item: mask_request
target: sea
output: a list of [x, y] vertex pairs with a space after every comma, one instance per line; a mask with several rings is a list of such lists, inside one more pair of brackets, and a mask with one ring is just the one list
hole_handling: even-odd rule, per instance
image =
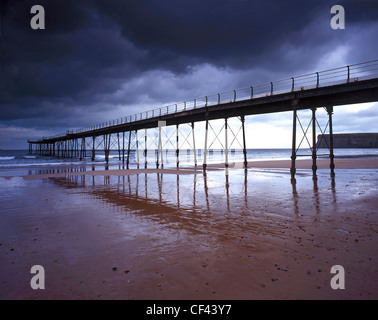
[[[93, 162], [91, 152], [87, 152], [87, 156], [82, 159], [75, 157], [61, 158], [36, 154], [29, 154], [28, 150], [0, 150], [0, 176], [26, 175], [46, 172], [47, 173], [49, 169], [59, 167], [65, 168], [79, 167], [91, 167], [96, 166], [97, 170], [105, 169], [118, 169], [123, 168], [125, 163], [122, 158], [122, 152], [121, 154], [116, 150], [111, 150], [109, 158], [109, 164], [106, 163], [104, 152], [96, 151], [96, 155]], [[247, 149], [247, 161], [253, 161], [276, 160], [288, 160], [291, 156], [291, 148], [285, 149]], [[134, 149], [130, 151], [129, 168], [137, 168], [138, 164], [145, 166], [147, 160], [147, 168], [156, 168], [157, 156], [157, 150], [148, 151], [146, 158], [143, 151], [136, 152]], [[334, 149], [335, 159], [348, 158], [378, 158], [378, 148], [372, 148], [366, 149], [358, 148], [353, 149]], [[198, 165], [202, 165], [203, 161], [203, 150], [197, 149], [195, 156], [192, 150], [188, 149], [180, 150], [179, 157], [180, 167], [190, 166], [194, 165], [196, 160]], [[164, 168], [175, 167], [177, 161], [176, 150], [170, 149], [166, 149], [159, 157], [159, 164], [163, 158]], [[226, 159], [226, 153], [222, 150], [210, 149], [207, 158], [207, 163], [224, 163]], [[228, 158], [229, 163], [236, 162], [243, 162], [244, 158], [242, 150], [234, 149], [229, 149]], [[311, 158], [311, 149], [297, 150], [297, 159]], [[329, 153], [328, 149], [318, 149], [317, 154], [319, 159], [329, 157]]]

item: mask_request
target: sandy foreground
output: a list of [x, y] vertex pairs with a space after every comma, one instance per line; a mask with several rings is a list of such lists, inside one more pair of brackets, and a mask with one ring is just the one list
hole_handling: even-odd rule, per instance
[[[378, 161], [374, 159], [338, 159], [336, 163], [336, 177], [330, 177], [328, 160], [318, 160], [318, 175], [314, 177], [311, 171], [311, 160], [297, 160], [298, 175], [291, 181], [289, 171], [290, 161], [249, 162], [249, 170], [241, 170], [239, 164], [232, 164], [227, 175], [221, 166], [211, 164], [205, 175], [201, 168], [104, 170], [41, 174], [19, 177], [0, 177], [0, 284], [0, 299], [378, 299]], [[45, 289], [33, 290], [29, 284], [33, 275], [29, 272], [33, 265], [42, 265], [45, 270]], [[332, 278], [331, 267], [339, 264], [345, 269], [345, 289], [333, 290], [330, 284]]]

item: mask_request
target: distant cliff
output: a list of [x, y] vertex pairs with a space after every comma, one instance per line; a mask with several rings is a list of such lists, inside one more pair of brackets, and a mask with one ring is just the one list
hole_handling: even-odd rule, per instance
[[[334, 148], [378, 148], [378, 133], [351, 133], [347, 134], [334, 134], [333, 136]], [[319, 148], [327, 148], [329, 145], [329, 134], [325, 134], [323, 139], [322, 135], [318, 135], [317, 139], [317, 143]]]

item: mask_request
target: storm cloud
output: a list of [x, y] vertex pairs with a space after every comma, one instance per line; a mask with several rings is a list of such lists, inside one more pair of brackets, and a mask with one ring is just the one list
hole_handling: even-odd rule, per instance
[[[25, 139], [35, 137], [39, 132], [55, 134], [70, 128], [77, 128], [196, 97], [315, 71], [376, 59], [378, 24], [378, 2], [368, 0], [332, 1], [328, 0], [310, 1], [297, 0], [287, 1], [213, 0], [170, 0], [162, 1], [150, 0], [104, 1], [96, 0], [68, 1], [48, 0], [20, 0], [1, 2], [1, 41], [0, 116], [2, 149], [14, 144], [6, 136], [7, 128], [25, 133]], [[335, 4], [344, 5], [346, 15], [346, 30], [333, 30], [330, 26], [330, 8]], [[37, 3], [45, 8], [46, 26], [45, 30], [34, 30], [30, 27], [31, 7]]]

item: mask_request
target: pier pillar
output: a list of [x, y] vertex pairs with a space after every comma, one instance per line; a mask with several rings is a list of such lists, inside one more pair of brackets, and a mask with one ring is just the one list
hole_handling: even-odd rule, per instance
[[95, 141], [96, 137], [94, 135], [92, 138], [92, 152], [91, 161], [94, 161], [95, 159]]
[[145, 163], [145, 169], [147, 169], [147, 161], [148, 163], [147, 156], [148, 149], [147, 146], [147, 128], [145, 128], [145, 144], [144, 148], [145, 147], [144, 151]]
[[84, 136], [81, 140], [80, 156], [80, 160], [82, 160], [86, 155], [85, 137]]
[[241, 116], [242, 127], [243, 143], [243, 147], [244, 163], [244, 168], [246, 168], [248, 167], [247, 156], [246, 144], [245, 131], [245, 115]]
[[311, 111], [312, 109], [312, 170], [314, 175], [316, 174], [317, 168], [317, 160], [316, 162], [317, 157], [317, 153], [316, 136], [316, 108], [312, 108]]
[[179, 126], [177, 123], [176, 128], [176, 166], [178, 169], [179, 165]]
[[166, 125], [165, 124], [165, 121], [158, 121], [158, 149], [157, 156], [156, 167], [159, 168], [159, 161], [161, 162], [161, 166], [163, 169], [163, 158], [162, 141], [162, 133], [161, 135], [162, 126]]
[[207, 165], [207, 157], [208, 151], [207, 147], [208, 137], [208, 128], [209, 124], [208, 119], [206, 119], [205, 132], [205, 140], [204, 153], [203, 168], [206, 169]]
[[225, 166], [227, 169], [229, 165], [228, 158], [228, 135], [227, 131], [228, 125], [228, 120], [229, 119], [225, 118]]
[[104, 147], [105, 155], [105, 160], [108, 165], [109, 161], [110, 146], [111, 138], [111, 133], [107, 134], [105, 134], [104, 137], [104, 145], [105, 149]]
[[333, 106], [326, 108], [329, 118], [329, 143], [330, 141], [329, 149], [330, 155], [329, 153], [330, 160], [330, 164], [331, 176], [334, 176], [334, 171], [335, 167], [334, 160], [334, 156], [333, 137], [333, 129], [332, 120], [333, 110]]
[[129, 133], [128, 144], [127, 159], [126, 165], [127, 169], [129, 169], [130, 157], [131, 140], [131, 134], [132, 132], [130, 127]]
[[292, 149], [291, 162], [291, 166], [290, 170], [291, 174], [291, 177], [294, 178], [296, 171], [295, 161], [296, 159], [296, 130], [297, 114], [297, 110], [293, 110], [293, 123], [292, 142]]
[[194, 165], [197, 166], [197, 159], [196, 148], [195, 141], [194, 126], [194, 122], [191, 123], [192, 130], [193, 146], [194, 161]]
[[125, 130], [123, 133], [123, 140], [122, 155], [122, 161], [124, 165], [125, 162]]
[[119, 161], [121, 161], [121, 152], [120, 143], [120, 139], [119, 132], [117, 132], [117, 136], [118, 150]]
[[139, 164], [140, 160], [139, 155], [139, 145], [138, 134], [138, 130], [135, 130], [135, 134], [136, 146], [136, 153], [137, 167], [139, 170]]

